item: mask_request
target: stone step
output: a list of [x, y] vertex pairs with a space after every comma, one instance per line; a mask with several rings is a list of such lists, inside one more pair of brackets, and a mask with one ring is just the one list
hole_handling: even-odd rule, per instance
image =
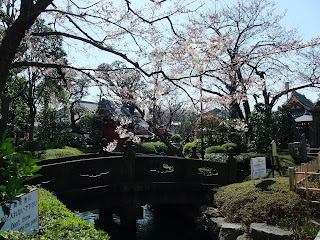
[[249, 231], [250, 235], [254, 240], [257, 239], [279, 240], [283, 240], [291, 238], [290, 237], [293, 233], [287, 230], [279, 228], [280, 227], [268, 225], [264, 223], [251, 223]]

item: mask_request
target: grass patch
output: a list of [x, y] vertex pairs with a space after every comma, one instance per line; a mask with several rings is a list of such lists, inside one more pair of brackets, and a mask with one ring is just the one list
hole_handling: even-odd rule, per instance
[[[315, 239], [314, 233], [317, 233], [320, 229], [315, 227], [307, 221], [310, 216], [316, 216], [317, 212], [316, 209], [307, 208], [303, 199], [297, 193], [289, 191], [289, 182], [288, 178], [282, 177], [272, 178], [260, 181], [256, 181], [255, 187], [251, 181], [229, 185], [219, 189], [215, 196], [215, 201], [217, 206], [225, 217], [231, 222], [239, 222], [248, 227], [252, 222], [265, 222], [269, 224], [280, 224], [280, 223], [295, 233], [294, 239]], [[308, 229], [309, 234], [300, 238], [302, 233], [306, 232], [305, 229]]]
[[44, 151], [40, 151], [35, 154], [36, 157], [43, 160], [44, 159], [52, 159], [56, 158], [72, 156], [84, 154], [84, 152], [76, 148], [66, 146], [62, 149], [48, 149]]
[[95, 239], [97, 240], [110, 239], [107, 233], [103, 231], [94, 229], [93, 224], [84, 221], [80, 218], [76, 217], [74, 213], [66, 208], [54, 195], [47, 191], [43, 189], [39, 189], [39, 217], [40, 229], [39, 233], [35, 235], [18, 232], [9, 231], [5, 234], [0, 234], [6, 239], [15, 240], [23, 240], [28, 239], [32, 240], [53, 239]]

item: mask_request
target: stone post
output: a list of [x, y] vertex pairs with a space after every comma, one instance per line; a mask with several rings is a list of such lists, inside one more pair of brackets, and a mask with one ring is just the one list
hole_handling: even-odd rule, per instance
[[113, 218], [113, 213], [112, 209], [105, 208], [101, 208], [100, 210], [99, 208], [99, 225], [101, 226], [105, 226], [110, 224], [111, 222], [112, 224]]
[[234, 158], [234, 150], [231, 148], [229, 148], [227, 155], [228, 153], [227, 168], [228, 178], [227, 183], [232, 183], [236, 182], [237, 176], [237, 167], [236, 160]]
[[299, 158], [301, 163], [307, 163], [307, 152], [306, 141], [306, 137], [304, 133], [301, 136], [301, 138], [299, 148]]
[[123, 232], [123, 237], [126, 237], [128, 239], [135, 239], [136, 231], [136, 220], [141, 219], [143, 219], [143, 208], [139, 206], [128, 206], [120, 209], [120, 214], [119, 212], [120, 220], [120, 224], [121, 232]]
[[192, 154], [191, 153], [191, 158], [199, 159], [198, 158], [197, 153], [197, 149], [195, 146], [191, 148]]
[[135, 147], [132, 141], [130, 140], [128, 140], [126, 141], [125, 150], [123, 154], [123, 158], [122, 175], [123, 177], [128, 180], [133, 180], [135, 177], [135, 154], [134, 147]]

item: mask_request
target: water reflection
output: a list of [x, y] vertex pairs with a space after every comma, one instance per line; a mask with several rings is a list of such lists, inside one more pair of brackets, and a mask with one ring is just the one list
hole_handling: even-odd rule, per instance
[[[173, 210], [175, 209], [168, 209], [164, 208], [153, 210], [147, 205], [143, 207], [143, 218], [136, 221], [136, 231], [135, 236], [131, 236], [130, 239], [145, 240], [184, 240], [198, 239], [199, 240], [208, 240], [210, 239], [202, 224], [201, 218], [194, 218], [181, 215], [182, 214]], [[102, 228], [112, 237], [112, 240], [120, 240], [129, 239], [128, 236], [124, 236], [120, 226], [120, 218], [113, 214], [113, 222]], [[79, 213], [78, 216], [82, 216], [83, 220], [88, 221], [94, 224], [97, 223], [98, 215], [98, 209], [93, 211]]]

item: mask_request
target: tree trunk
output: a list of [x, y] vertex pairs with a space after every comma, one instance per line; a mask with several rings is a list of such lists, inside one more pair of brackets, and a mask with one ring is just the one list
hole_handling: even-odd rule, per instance
[[1, 98], [1, 110], [0, 127], [0, 137], [2, 136], [5, 131], [7, 127], [8, 122], [9, 106], [10, 100], [6, 95], [2, 95]]
[[30, 121], [29, 136], [29, 140], [30, 142], [34, 140], [34, 129], [35, 121], [36, 109], [34, 105], [28, 107], [30, 107]]
[[0, 98], [2, 98], [3, 92], [6, 82], [7, 77], [10, 69], [10, 66], [14, 59], [18, 51], [18, 48], [28, 29], [32, 26], [36, 19], [54, 0], [46, 0], [36, 1], [36, 4], [33, 4], [33, 1], [27, 0], [21, 0], [20, 14], [16, 21], [7, 29], [1, 43], [0, 48]]

